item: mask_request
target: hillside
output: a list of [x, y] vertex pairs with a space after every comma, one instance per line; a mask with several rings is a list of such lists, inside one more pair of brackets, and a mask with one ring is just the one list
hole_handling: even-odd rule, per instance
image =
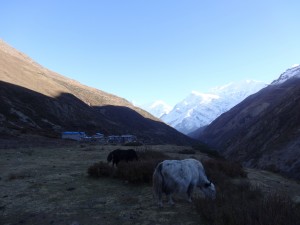
[[[223, 114], [214, 121], [202, 131], [198, 133], [198, 139], [205, 142], [217, 150], [227, 158], [243, 162], [247, 166], [256, 167], [281, 172], [289, 176], [296, 178], [300, 178], [300, 117], [300, 67], [298, 67], [286, 71], [279, 79], [257, 93], [248, 97], [242, 102], [227, 112]], [[286, 76], [289, 74], [293, 74], [293, 76]]]
[[0, 40], [0, 98], [1, 102], [0, 117], [1, 128], [0, 133], [2, 136], [13, 135], [20, 133], [34, 133], [51, 136], [58, 136], [60, 132], [67, 130], [84, 131], [90, 133], [101, 132], [107, 135], [112, 134], [133, 134], [148, 142], [186, 144], [191, 143], [192, 140], [173, 129], [142, 109], [134, 106], [126, 100], [117, 96], [83, 85], [78, 82], [51, 71], [43, 67], [24, 54], [19, 52]]

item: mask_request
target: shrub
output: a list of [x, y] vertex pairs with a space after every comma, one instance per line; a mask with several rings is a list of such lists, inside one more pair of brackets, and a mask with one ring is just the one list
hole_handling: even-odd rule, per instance
[[105, 162], [102, 162], [102, 161], [98, 163], [95, 163], [91, 166], [89, 167], [87, 173], [88, 171], [89, 176], [94, 177], [109, 177], [113, 176], [114, 172], [115, 169], [111, 166]]
[[205, 166], [206, 172], [211, 179], [215, 184], [217, 191], [217, 196], [215, 200], [196, 198], [194, 201], [197, 210], [210, 224], [219, 225], [238, 225], [242, 224], [261, 225], [295, 225], [300, 223], [300, 209], [295, 206], [289, 198], [282, 194], [270, 193], [264, 196], [261, 190], [251, 185], [248, 180], [244, 178], [246, 174], [240, 165], [236, 163], [231, 163], [218, 160], [210, 160], [203, 163]]
[[88, 172], [89, 176], [94, 177], [113, 177], [125, 180], [132, 183], [148, 183], [148, 184], [152, 182], [152, 177], [154, 170], [158, 163], [166, 159], [171, 159], [165, 154], [160, 152], [154, 151], [143, 151], [138, 153], [139, 161], [135, 161], [125, 162], [123, 161], [119, 162], [117, 167], [115, 168], [104, 162], [100, 162], [94, 164], [88, 168]]
[[205, 144], [199, 144], [192, 146], [194, 150], [196, 150], [200, 151], [200, 152], [208, 155], [209, 156], [216, 158], [223, 158], [219, 153], [219, 152], [211, 148]]
[[182, 154], [195, 154], [196, 153], [195, 150], [189, 149], [185, 149], [181, 150], [177, 153]]
[[123, 179], [132, 183], [146, 183], [150, 184], [152, 181], [152, 176], [155, 168], [160, 161], [161, 160], [146, 160], [144, 161], [135, 161], [127, 163], [125, 162], [120, 162], [117, 169], [116, 173], [116, 177]]
[[195, 201], [196, 208], [207, 222], [217, 225], [238, 225], [242, 224], [261, 225], [295, 225], [300, 223], [300, 211], [292, 201], [284, 195], [274, 194], [268, 194], [264, 197], [258, 188], [249, 188], [233, 192], [226, 191], [225, 194], [221, 189], [215, 201], [204, 199], [196, 199]]
[[161, 152], [154, 151], [150, 150], [152, 151], [146, 151], [138, 152], [139, 160], [140, 161], [132, 161], [127, 163], [125, 162], [120, 162], [117, 169], [116, 174], [117, 177], [128, 181], [132, 183], [146, 183], [150, 184], [152, 181], [152, 176], [157, 164], [166, 159], [170, 159], [170, 157], [165, 154]]
[[211, 177], [218, 177], [221, 175], [222, 177], [222, 174], [231, 178], [240, 177], [246, 177], [247, 175], [240, 163], [235, 162], [231, 162], [223, 160], [216, 160], [212, 159], [203, 162], [204, 168], [206, 169], [206, 173]]
[[140, 142], [127, 142], [129, 143], [125, 143], [124, 146], [141, 146], [144, 144]]
[[23, 173], [11, 173], [10, 175], [9, 173], [8, 180], [10, 181], [20, 179], [24, 179], [28, 177], [30, 177], [30, 176]]
[[162, 161], [168, 159], [169, 159], [171, 158], [164, 153], [156, 151], [150, 150], [144, 150], [146, 151], [142, 151], [138, 152], [138, 156], [140, 160], [154, 160], [154, 159]]

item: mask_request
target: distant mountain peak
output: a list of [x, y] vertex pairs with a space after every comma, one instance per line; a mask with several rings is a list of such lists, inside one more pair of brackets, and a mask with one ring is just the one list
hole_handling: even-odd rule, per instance
[[142, 105], [143, 106], [138, 106], [140, 107], [148, 112], [154, 116], [158, 118], [159, 118], [165, 114], [167, 114], [172, 110], [172, 106], [171, 106], [163, 101], [164, 100], [158, 100], [151, 103]]
[[214, 94], [210, 93], [204, 93], [196, 91], [192, 91], [190, 95], [192, 95], [204, 98], [218, 98], [218, 96]]
[[190, 95], [182, 102], [185, 102], [187, 104], [193, 104], [198, 102], [199, 103], [206, 104], [210, 102], [215, 99], [218, 99], [219, 97], [218, 95], [209, 93], [203, 93], [195, 91], [192, 91]]
[[232, 82], [222, 86], [216, 87], [211, 89], [209, 93], [205, 93], [193, 91], [183, 100], [177, 104], [175, 106], [169, 113], [162, 116], [161, 119], [165, 122], [179, 131], [183, 133], [188, 134], [201, 127], [209, 124], [220, 115], [228, 110], [250, 95], [255, 93], [261, 89], [267, 86], [267, 84], [258, 81], [250, 80], [243, 81], [237, 82]]
[[294, 64], [291, 68], [287, 69], [284, 73], [282, 73], [278, 79], [273, 81], [271, 84], [272, 85], [278, 85], [283, 83], [293, 77], [299, 77], [300, 79], [300, 65], [298, 64]]

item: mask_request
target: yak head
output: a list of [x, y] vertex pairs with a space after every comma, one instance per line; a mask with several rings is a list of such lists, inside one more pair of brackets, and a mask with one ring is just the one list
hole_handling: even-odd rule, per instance
[[210, 181], [208, 181], [203, 184], [197, 186], [201, 189], [201, 190], [204, 194], [206, 198], [207, 197], [211, 199], [215, 199], [216, 197], [216, 190], [214, 184]]

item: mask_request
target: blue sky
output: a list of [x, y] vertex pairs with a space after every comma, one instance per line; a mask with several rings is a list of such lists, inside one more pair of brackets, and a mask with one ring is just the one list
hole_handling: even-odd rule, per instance
[[85, 84], [125, 98], [138, 104], [148, 103], [157, 100], [162, 100], [172, 105], [180, 101], [193, 91], [206, 92], [213, 87], [223, 85], [230, 82], [251, 79], [270, 82], [294, 64], [300, 63], [300, 31], [299, 27], [300, 17], [300, 1], [278, 0], [268, 1], [254, 0], [250, 1], [182, 0], [88, 0], [53, 0], [49, 1], [31, 0], [0, 0], [0, 38], [47, 68]]

